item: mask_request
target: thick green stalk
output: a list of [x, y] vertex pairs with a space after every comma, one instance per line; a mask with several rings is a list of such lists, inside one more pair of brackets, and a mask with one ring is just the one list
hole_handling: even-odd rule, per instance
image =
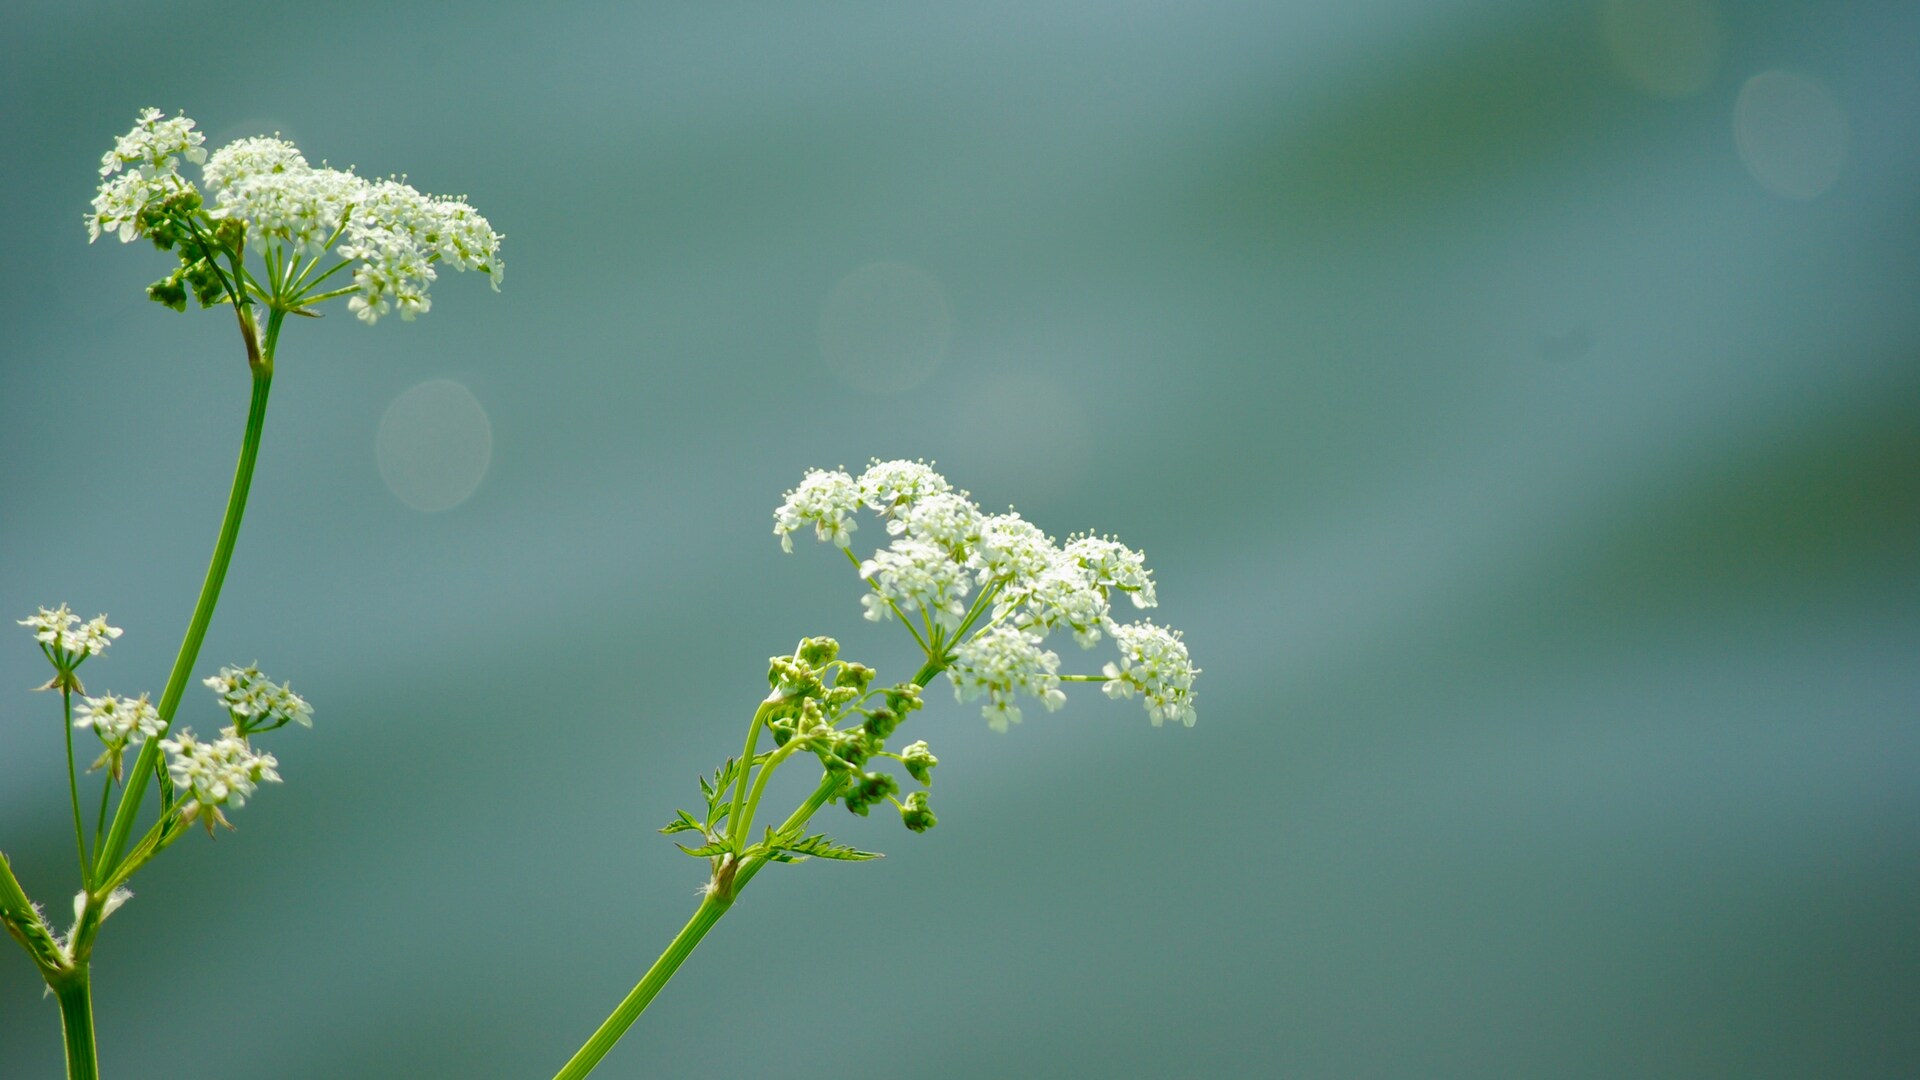
[[705, 935], [729, 908], [732, 900], [711, 894], [702, 903], [688, 922], [633, 989], [621, 1002], [607, 1019], [556, 1075], [555, 1080], [577, 1080], [587, 1076], [614, 1046]]
[[68, 1080], [97, 1080], [99, 1074], [96, 1054], [89, 977], [86, 967], [82, 965], [54, 983], [53, 988], [61, 1012]]
[[[200, 595], [157, 709], [162, 723], [169, 728], [196, 660], [218, 600], [244, 513], [258, 453], [273, 374], [270, 332], [269, 349], [262, 355], [253, 340], [252, 318], [242, 315], [243, 334], [247, 337], [253, 386], [246, 429], [227, 508]], [[93, 880], [103, 880], [112, 873], [138, 818], [145, 787], [152, 775], [160, 752], [157, 738], [147, 739], [129, 776], [104, 845], [96, 853]], [[269, 326], [270, 331], [278, 329], [278, 311]]]

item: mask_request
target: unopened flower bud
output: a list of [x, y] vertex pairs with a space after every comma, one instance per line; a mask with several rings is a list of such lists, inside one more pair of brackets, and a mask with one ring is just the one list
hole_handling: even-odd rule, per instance
[[185, 312], [187, 303], [187, 295], [185, 287], [181, 283], [181, 272], [177, 271], [151, 284], [147, 289], [149, 299], [178, 312]]
[[870, 710], [862, 710], [867, 719], [863, 722], [863, 729], [874, 738], [883, 740], [891, 735], [901, 721], [899, 715], [892, 709], [883, 706]]
[[930, 770], [939, 763], [937, 757], [931, 753], [926, 742], [922, 740], [908, 745], [901, 753], [903, 764], [913, 778], [923, 784], [930, 784]]
[[913, 683], [900, 683], [884, 692], [886, 706], [903, 717], [907, 714], [922, 707], [921, 687]]
[[810, 637], [802, 640], [797, 651], [798, 659], [816, 669], [822, 668], [837, 658], [839, 650], [838, 642], [830, 637]]
[[864, 692], [877, 673], [873, 669], [857, 663], [849, 662], [841, 666], [835, 677], [834, 683], [835, 687], [844, 687]]
[[862, 816], [867, 816], [870, 807], [898, 791], [897, 783], [891, 775], [884, 773], [868, 772], [862, 774], [845, 793], [844, 800], [849, 811]]
[[928, 808], [926, 792], [917, 791], [908, 795], [901, 807], [900, 812], [903, 823], [911, 832], [922, 833], [937, 825], [937, 816]]

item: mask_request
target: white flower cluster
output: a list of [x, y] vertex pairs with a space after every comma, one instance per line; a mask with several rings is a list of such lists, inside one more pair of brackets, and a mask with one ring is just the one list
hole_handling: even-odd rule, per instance
[[[934, 635], [922, 643], [949, 663], [948, 674], [961, 701], [986, 696], [985, 715], [997, 730], [1020, 718], [1014, 699], [1026, 693], [1052, 709], [1062, 702], [1057, 655], [1041, 647], [1047, 633], [1069, 631], [1084, 649], [1111, 635], [1120, 649], [1120, 664], [1108, 665], [1107, 692], [1114, 697], [1140, 692], [1156, 727], [1170, 717], [1191, 725], [1194, 669], [1178, 636], [1148, 623], [1118, 624], [1110, 612], [1116, 593], [1125, 594], [1136, 609], [1157, 607], [1156, 585], [1142, 555], [1113, 538], [1088, 534], [1072, 536], [1063, 547], [1018, 513], [987, 514], [924, 461], [876, 461], [857, 478], [842, 470], [812, 470], [775, 511], [775, 533], [790, 552], [792, 532], [811, 523], [818, 537], [849, 548], [862, 506], [883, 516], [892, 542], [858, 565], [873, 591], [862, 598], [868, 620], [885, 621], [897, 611], [911, 626], [917, 615]], [[981, 595], [970, 605], [967, 598], [977, 587]], [[984, 627], [962, 640], [984, 618]]]
[[1003, 624], [988, 629], [956, 648], [950, 676], [960, 702], [985, 695], [989, 700], [983, 711], [992, 730], [1005, 732], [1010, 724], [1021, 722], [1021, 712], [1015, 703], [1017, 695], [1024, 694], [1038, 699], [1049, 711], [1057, 710], [1066, 701], [1058, 675], [1059, 656], [1041, 647], [1042, 636]]
[[115, 232], [124, 244], [138, 236], [138, 214], [149, 202], [191, 188], [177, 173], [181, 158], [197, 164], [206, 160], [203, 134], [195, 129], [194, 121], [181, 115], [166, 119], [158, 108], [142, 109], [134, 128], [117, 139], [114, 148], [103, 155], [99, 174], [103, 179], [93, 201], [93, 212], [85, 217], [91, 243], [107, 232]]
[[63, 654], [70, 663], [104, 653], [111, 643], [122, 635], [122, 629], [108, 625], [104, 614], [83, 622], [64, 603], [56, 609], [39, 608], [36, 614], [17, 623], [29, 627], [36, 641], [51, 648], [57, 654]]
[[232, 728], [226, 728], [216, 740], [202, 741], [185, 729], [158, 744], [170, 757], [168, 768], [174, 784], [192, 798], [182, 809], [182, 819], [190, 822], [204, 813], [209, 831], [215, 822], [227, 824], [220, 807], [241, 808], [262, 782], [281, 782], [276, 769], [278, 763], [272, 754], [256, 751]]
[[312, 727], [312, 707], [285, 685], [271, 682], [253, 665], [243, 668], [223, 666], [218, 675], [206, 678], [202, 683], [214, 690], [242, 733], [271, 730], [292, 721], [308, 728]]
[[400, 179], [366, 180], [347, 170], [311, 166], [294, 144], [276, 137], [241, 138], [207, 156], [189, 118], [164, 120], [151, 108], [105, 158], [103, 177], [127, 163], [133, 170], [125, 177], [102, 184], [87, 222], [92, 237], [116, 228], [123, 242], [139, 235], [138, 214], [151, 200], [194, 188], [177, 173], [178, 158], [205, 163], [203, 179], [214, 200], [208, 215], [245, 224], [250, 242], [283, 245], [285, 257], [320, 255], [336, 245], [339, 258], [355, 266], [349, 308], [367, 324], [392, 310], [408, 320], [431, 309], [428, 291], [440, 268], [486, 271], [497, 292], [504, 268], [498, 251], [503, 238], [464, 199], [424, 195]]
[[74, 728], [92, 730], [104, 746], [103, 754], [91, 765], [93, 769], [107, 767], [116, 779], [120, 777], [122, 754], [130, 747], [139, 745], [147, 739], [161, 735], [166, 730], [157, 710], [144, 693], [137, 699], [107, 694], [99, 697], [84, 697], [74, 710]]
[[1143, 696], [1151, 722], [1157, 727], [1170, 718], [1192, 727], [1196, 717], [1192, 702], [1192, 685], [1200, 670], [1193, 666], [1187, 649], [1178, 632], [1166, 630], [1149, 621], [1138, 624], [1115, 626], [1112, 631], [1121, 653], [1120, 664], [1108, 663], [1103, 667], [1106, 679], [1102, 689], [1111, 698], [1128, 697], [1137, 692]]

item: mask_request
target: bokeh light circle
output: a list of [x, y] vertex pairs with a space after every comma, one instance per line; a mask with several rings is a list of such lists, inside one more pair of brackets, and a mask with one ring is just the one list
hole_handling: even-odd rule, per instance
[[1743, 87], [1735, 105], [1734, 134], [1739, 155], [1748, 172], [1768, 190], [1789, 199], [1810, 200], [1828, 191], [1839, 179], [1848, 151], [1849, 127], [1845, 111], [1829, 90], [1817, 79], [1776, 69], [1753, 76]]
[[490, 465], [492, 453], [492, 426], [485, 410], [467, 387], [457, 381], [442, 378], [426, 381], [396, 396], [383, 415], [376, 437], [376, 456], [380, 475], [391, 492], [409, 507], [425, 512], [445, 511], [461, 504], [477, 490]]

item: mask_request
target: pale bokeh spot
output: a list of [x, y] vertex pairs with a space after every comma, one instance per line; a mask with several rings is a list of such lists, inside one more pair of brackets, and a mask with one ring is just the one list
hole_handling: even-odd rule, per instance
[[834, 286], [822, 305], [818, 331], [820, 349], [828, 369], [841, 381], [859, 390], [877, 394], [898, 394], [919, 386], [931, 376], [945, 356], [952, 332], [952, 316], [944, 288], [926, 272], [904, 262], [872, 262], [853, 271]]
[[491, 462], [492, 432], [488, 414], [467, 387], [451, 379], [431, 379], [398, 395], [385, 411], [376, 436], [376, 455], [380, 475], [393, 494], [408, 506], [426, 513], [454, 508], [473, 494], [483, 479]]
[[1657, 97], [1678, 98], [1693, 95], [1706, 87], [1717, 67], [1723, 38], [1714, 0], [1604, 0], [1601, 6], [1601, 31], [1609, 54], [1618, 71], [1636, 87]]
[[1775, 69], [1754, 76], [1744, 85], [1735, 105], [1734, 137], [1741, 160], [1755, 180], [1774, 193], [1791, 199], [1810, 200], [1828, 191], [1839, 179], [1848, 151], [1849, 127], [1845, 111], [1829, 90], [1817, 79]]

